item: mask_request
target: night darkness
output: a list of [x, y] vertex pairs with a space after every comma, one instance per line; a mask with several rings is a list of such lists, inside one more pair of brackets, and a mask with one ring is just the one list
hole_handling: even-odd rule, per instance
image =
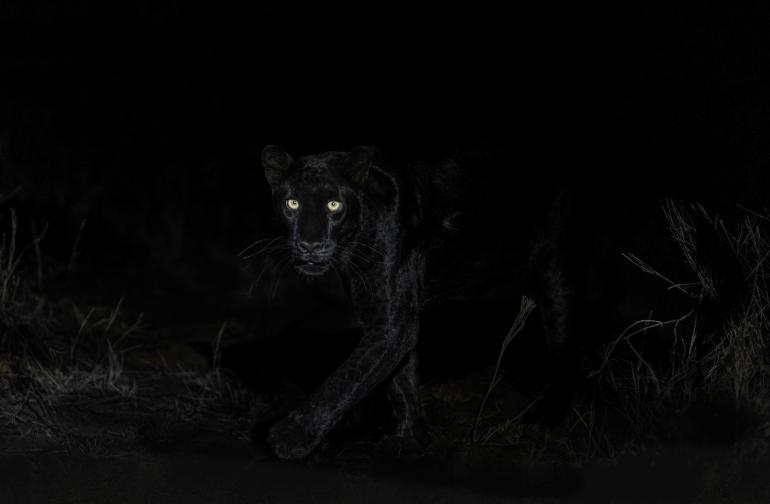
[[[4, 1], [0, 6], [0, 228], [0, 492], [15, 502], [284, 502], [508, 502], [515, 498], [559, 498], [592, 501], [765, 501], [770, 487], [755, 475], [767, 473], [770, 432], [770, 289], [766, 284], [770, 142], [770, 8], [521, 5], [504, 10], [474, 7], [339, 9], [278, 5], [226, 6], [224, 2], [139, 1], [122, 3]], [[272, 256], [239, 257], [245, 247], [280, 231], [260, 157], [267, 144], [278, 144], [295, 157], [367, 146], [405, 173], [455, 162], [462, 168], [456, 252], [476, 259], [477, 269], [451, 272], [483, 279], [478, 286], [420, 313], [420, 395], [427, 436], [418, 443], [394, 446], [387, 434], [388, 405], [380, 385], [340, 422], [309, 457], [297, 462], [279, 461], [264, 440], [269, 427], [292, 411], [344, 361], [362, 337], [343, 289], [329, 279], [309, 281]], [[503, 379], [491, 386], [502, 343], [528, 290], [530, 252], [521, 235], [541, 232], [553, 211], [550, 195], [568, 193], [563, 245], [575, 286], [575, 328], [562, 361], [549, 353], [536, 311], [502, 356]], [[538, 408], [562, 367], [576, 367], [559, 423], [544, 422]]]

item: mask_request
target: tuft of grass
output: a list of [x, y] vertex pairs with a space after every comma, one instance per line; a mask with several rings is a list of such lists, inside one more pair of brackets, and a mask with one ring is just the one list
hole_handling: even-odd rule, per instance
[[[672, 236], [682, 255], [685, 270], [692, 277], [683, 282], [675, 281], [630, 253], [624, 255], [632, 264], [666, 283], [668, 289], [684, 293], [691, 301], [691, 307], [679, 317], [669, 320], [646, 319], [633, 322], [618, 336], [600, 349], [598, 361], [589, 375], [601, 404], [622, 420], [626, 441], [635, 442], [674, 435], [743, 438], [767, 442], [770, 407], [770, 358], [768, 354], [770, 291], [767, 284], [767, 260], [770, 255], [770, 244], [764, 234], [768, 219], [751, 213], [730, 227], [720, 216], [711, 216], [702, 205], [666, 201], [663, 210]], [[731, 425], [715, 424], [712, 429], [732, 431], [715, 433], [698, 417], [701, 411], [715, 412], [725, 409]], [[650, 341], [649, 333], [654, 331], [658, 344], [664, 334], [665, 351], [648, 351], [645, 347]]]
[[0, 242], [0, 349], [8, 351], [20, 346], [27, 346], [24, 338], [28, 336], [42, 337], [50, 332], [50, 319], [46, 313], [45, 301], [39, 296], [34, 296], [26, 283], [22, 281], [22, 262], [27, 252], [31, 249], [39, 250], [39, 245], [45, 236], [45, 228], [40, 234], [36, 234], [33, 241], [20, 249], [17, 244], [18, 221], [15, 211], [11, 209], [10, 216], [10, 229], [2, 234]]

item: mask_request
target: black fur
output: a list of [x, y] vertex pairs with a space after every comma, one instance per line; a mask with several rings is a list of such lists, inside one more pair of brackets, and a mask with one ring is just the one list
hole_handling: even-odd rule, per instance
[[[342, 279], [364, 333], [354, 351], [301, 406], [271, 427], [267, 440], [279, 458], [294, 459], [308, 455], [352, 407], [384, 383], [397, 418], [396, 436], [405, 439], [420, 434], [420, 408], [417, 394], [418, 366], [416, 351], [420, 311], [428, 301], [440, 300], [445, 294], [472, 293], [468, 286], [479, 281], [483, 253], [466, 254], [456, 237], [463, 232], [467, 213], [462, 207], [458, 164], [448, 161], [433, 167], [413, 167], [402, 171], [376, 163], [371, 150], [361, 147], [349, 152], [331, 152], [295, 159], [276, 146], [267, 146], [261, 156], [267, 179], [271, 186], [276, 213], [286, 225], [286, 238], [294, 266], [308, 277], [336, 273]], [[557, 354], [566, 346], [569, 322], [568, 306], [573, 295], [563, 272], [558, 235], [544, 229], [560, 229], [558, 213], [545, 215], [547, 224], [515, 246], [532, 252], [522, 261], [530, 264], [529, 270], [545, 272], [532, 282], [542, 313], [547, 336]], [[326, 203], [337, 200], [342, 206], [336, 211], [330, 211]], [[464, 242], [483, 247], [484, 243], [472, 237]], [[462, 262], [473, 254], [476, 263]], [[444, 253], [454, 248], [454, 255]]]

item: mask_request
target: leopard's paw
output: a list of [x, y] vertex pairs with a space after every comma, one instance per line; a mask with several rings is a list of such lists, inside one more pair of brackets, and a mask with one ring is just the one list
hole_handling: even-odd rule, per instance
[[306, 427], [291, 416], [278, 422], [270, 428], [267, 440], [268, 443], [278, 458], [285, 460], [292, 460], [301, 459], [307, 457], [320, 442], [320, 438], [313, 430]]

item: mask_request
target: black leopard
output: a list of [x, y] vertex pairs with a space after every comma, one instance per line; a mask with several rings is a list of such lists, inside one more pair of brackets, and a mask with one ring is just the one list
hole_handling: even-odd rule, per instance
[[[265, 176], [272, 190], [274, 211], [285, 226], [285, 238], [293, 267], [308, 278], [335, 274], [341, 279], [363, 333], [353, 352], [300, 406], [270, 428], [267, 441], [280, 459], [295, 459], [307, 456], [353, 407], [383, 384], [397, 420], [395, 436], [401, 440], [424, 436], [417, 390], [418, 376], [417, 343], [421, 310], [428, 304], [452, 295], [471, 295], [480, 278], [491, 275], [480, 270], [486, 259], [478, 253], [484, 239], [473, 235], [474, 210], [463, 206], [463, 173], [457, 162], [450, 160], [430, 166], [410, 166], [400, 169], [377, 160], [372, 150], [362, 146], [348, 152], [331, 152], [295, 158], [272, 144], [263, 149], [262, 160]], [[547, 340], [557, 355], [568, 340], [570, 287], [562, 271], [558, 232], [561, 227], [554, 213], [544, 212], [543, 225], [523, 238], [525, 279], [540, 306]], [[459, 240], [466, 227], [469, 239]], [[474, 263], [466, 259], [476, 254]]]

